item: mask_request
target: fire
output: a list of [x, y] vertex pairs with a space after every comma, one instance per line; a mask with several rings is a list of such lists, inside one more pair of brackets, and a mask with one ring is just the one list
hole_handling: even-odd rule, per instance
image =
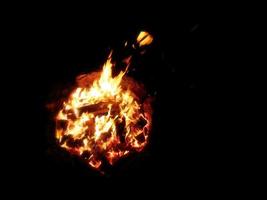
[[148, 32], [142, 31], [141, 31], [138, 36], [137, 39], [137, 41], [140, 47], [143, 46], [151, 44], [153, 40], [153, 38]]
[[[77, 79], [78, 85], [64, 103], [56, 116], [56, 138], [60, 146], [73, 154], [80, 156], [92, 167], [96, 169], [100, 169], [104, 163], [112, 165], [118, 160], [132, 152], [141, 152], [147, 144], [150, 131], [151, 131], [151, 116], [152, 114], [150, 98], [148, 98], [142, 84], [138, 83], [131, 78], [126, 76], [127, 71], [131, 60], [127, 58], [127, 65], [126, 70], [122, 71], [116, 76], [112, 77], [112, 70], [115, 65], [112, 62], [111, 53], [101, 71], [79, 76]], [[141, 46], [150, 44], [154, 38], [146, 32], [141, 32], [137, 38], [137, 43]]]

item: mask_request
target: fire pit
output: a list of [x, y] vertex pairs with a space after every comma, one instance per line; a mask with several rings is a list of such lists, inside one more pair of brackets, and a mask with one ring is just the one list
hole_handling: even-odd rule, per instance
[[[84, 160], [92, 168], [102, 171], [104, 163], [112, 165], [121, 158], [133, 153], [142, 151], [147, 144], [152, 124], [152, 115], [151, 98], [147, 93], [143, 84], [139, 83], [132, 78], [127, 76], [126, 74], [131, 62], [132, 57], [130, 56], [124, 59], [125, 69], [114, 76], [112, 72], [117, 63], [112, 63], [112, 54], [111, 52], [101, 71], [81, 75], [76, 78], [77, 85], [68, 98], [64, 100], [56, 116], [56, 139], [59, 145], [70, 153], [78, 156]], [[138, 36], [135, 43], [131, 45], [131, 48], [136, 49], [150, 44], [154, 38], [146, 32], [141, 32]], [[126, 43], [125, 46], [130, 45]]]

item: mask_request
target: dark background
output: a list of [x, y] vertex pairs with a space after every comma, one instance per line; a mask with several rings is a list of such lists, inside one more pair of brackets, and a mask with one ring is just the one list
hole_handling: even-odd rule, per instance
[[[25, 24], [20, 26], [22, 42], [19, 49], [20, 54], [19, 61], [25, 61], [25, 65], [17, 66], [14, 79], [20, 82], [18, 92], [24, 105], [20, 110], [21, 116], [15, 142], [19, 144], [14, 150], [20, 159], [16, 159], [12, 174], [16, 174], [17, 183], [22, 184], [27, 180], [39, 189], [41, 194], [53, 191], [67, 191], [71, 193], [85, 194], [114, 195], [126, 190], [129, 194], [139, 196], [143, 192], [154, 193], [166, 187], [173, 191], [186, 193], [193, 190], [197, 193], [211, 190], [215, 191], [221, 189], [220, 185], [230, 185], [235, 182], [237, 169], [234, 164], [238, 158], [231, 150], [232, 144], [223, 125], [217, 117], [219, 112], [224, 109], [222, 104], [215, 103], [221, 96], [215, 95], [218, 88], [227, 84], [223, 78], [223, 62], [216, 47], [222, 43], [221, 38], [216, 34], [218, 30], [214, 28], [214, 21], [201, 19], [200, 8], [190, 6], [186, 8], [175, 5], [151, 7], [141, 4], [135, 9], [129, 9], [130, 5], [120, 8], [114, 9], [108, 6], [102, 7], [87, 7], [83, 9], [56, 7], [37, 9], [30, 13], [26, 13]], [[51, 119], [52, 113], [47, 109], [46, 105], [52, 102], [60, 94], [62, 89], [73, 84], [77, 75], [99, 69], [111, 49], [122, 51], [121, 46], [128, 38], [134, 39], [140, 30], [146, 30], [154, 36], [154, 42], [143, 57], [137, 56], [129, 75], [139, 81], [144, 83], [151, 95], [155, 96], [153, 120], [153, 128], [149, 145], [142, 153], [123, 160], [114, 167], [108, 174], [104, 176], [92, 170], [77, 159], [61, 151], [55, 144], [53, 138], [54, 131]]]

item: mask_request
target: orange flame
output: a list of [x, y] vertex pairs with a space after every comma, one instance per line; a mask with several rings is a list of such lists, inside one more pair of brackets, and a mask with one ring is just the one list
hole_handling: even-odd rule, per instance
[[137, 38], [137, 42], [141, 48], [141, 46], [145, 46], [151, 44], [153, 40], [153, 38], [148, 32], [142, 31], [141, 31], [138, 36]]
[[[56, 117], [56, 137], [61, 147], [72, 153], [80, 156], [85, 159], [90, 166], [96, 169], [101, 169], [104, 157], [111, 166], [120, 158], [125, 156], [132, 151], [140, 151], [144, 148], [148, 141], [149, 133], [151, 129], [151, 111], [150, 102], [141, 100], [136, 92], [132, 91], [136, 88], [140, 88], [140, 85], [124, 75], [127, 70], [121, 72], [116, 76], [112, 78], [112, 69], [111, 54], [103, 66], [102, 72], [96, 74], [93, 81], [88, 81], [94, 74], [89, 74], [83, 77], [87, 86], [78, 87], [73, 91], [68, 100], [64, 102], [63, 107], [58, 113]], [[149, 44], [153, 41], [152, 36], [145, 32], [141, 32], [137, 39], [140, 46]]]

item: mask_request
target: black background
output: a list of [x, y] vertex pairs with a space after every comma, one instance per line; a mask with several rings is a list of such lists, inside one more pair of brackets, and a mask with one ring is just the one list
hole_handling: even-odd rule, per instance
[[[165, 187], [171, 191], [187, 193], [220, 190], [222, 185], [230, 185], [235, 182], [238, 169], [235, 167], [238, 151], [232, 152], [233, 147], [226, 130], [217, 115], [224, 109], [222, 104], [214, 103], [222, 97], [215, 95], [218, 88], [224, 85], [222, 68], [223, 64], [216, 47], [222, 42], [214, 26], [214, 21], [201, 19], [201, 10], [191, 6], [185, 8], [179, 5], [157, 6], [139, 4], [134, 6], [130, 4], [122, 8], [105, 6], [95, 7], [91, 5], [84, 8], [46, 7], [41, 6], [29, 13], [25, 13], [26, 17], [22, 19], [19, 27], [21, 40], [18, 61], [25, 64], [17, 65], [14, 79], [20, 83], [15, 88], [25, 106], [19, 109], [21, 116], [18, 122], [14, 143], [16, 147], [14, 157], [8, 158], [13, 161], [15, 156], [14, 169], [11, 174], [15, 174], [16, 183], [22, 184], [27, 180], [35, 186], [44, 194], [53, 191], [80, 194], [90, 197], [91, 194], [121, 196], [124, 190], [130, 195], [140, 196], [144, 192], [150, 194], [159, 192]], [[150, 94], [155, 96], [153, 120], [153, 128], [149, 145], [141, 154], [126, 159], [114, 167], [113, 171], [104, 176], [92, 170], [77, 159], [65, 153], [54, 145], [53, 137], [54, 131], [52, 127], [51, 113], [45, 106], [55, 99], [62, 89], [73, 84], [77, 75], [99, 69], [111, 49], [122, 51], [121, 46], [128, 38], [134, 39], [140, 30], [146, 30], [154, 36], [154, 42], [147, 50], [145, 55], [136, 59], [133, 65], [134, 71], [130, 69], [129, 75], [145, 84]], [[16, 102], [16, 98], [11, 98]]]

